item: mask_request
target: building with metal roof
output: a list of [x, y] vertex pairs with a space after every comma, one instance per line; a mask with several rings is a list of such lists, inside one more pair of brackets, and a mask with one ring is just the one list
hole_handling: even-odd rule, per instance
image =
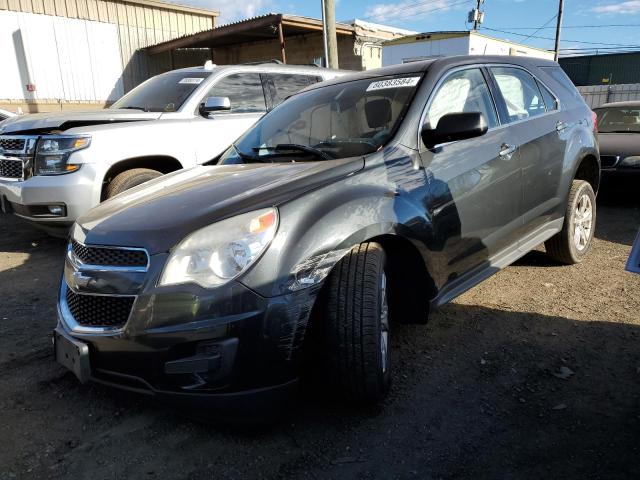
[[0, 0], [0, 50], [3, 62], [2, 74], [0, 78], [0, 107], [13, 111], [35, 112], [103, 105], [114, 100], [147, 78], [170, 68], [169, 62], [158, 62], [140, 52], [141, 48], [215, 27], [218, 12], [154, 0]]
[[605, 54], [574, 56], [560, 57], [559, 62], [563, 69], [571, 79], [576, 86], [601, 85], [634, 84], [640, 83], [640, 52]]
[[[318, 19], [281, 13], [270, 13], [264, 15], [224, 25], [208, 30], [158, 43], [147, 47], [144, 51], [152, 58], [163, 58], [172, 62], [175, 67], [176, 54], [184, 49], [206, 51], [212, 61], [218, 64], [257, 62], [274, 59], [293, 64], [320, 64], [323, 57], [322, 21]], [[350, 23], [336, 23], [338, 42], [339, 67], [345, 69], [362, 70], [381, 67], [381, 47], [383, 42], [407, 35], [408, 31], [353, 19]]]

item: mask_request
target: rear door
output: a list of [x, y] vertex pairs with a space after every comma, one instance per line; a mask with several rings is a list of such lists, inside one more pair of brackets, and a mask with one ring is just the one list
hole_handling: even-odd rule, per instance
[[517, 244], [515, 233], [521, 228], [520, 214], [522, 195], [521, 165], [517, 149], [517, 142], [509, 129], [500, 127], [498, 114], [487, 81], [488, 74], [479, 66], [455, 70], [444, 77], [429, 102], [423, 122], [435, 127], [440, 118], [446, 114], [460, 112], [481, 112], [485, 118], [489, 128], [487, 133], [481, 137], [447, 143], [421, 152], [428, 180], [428, 196], [424, 201], [433, 226], [434, 244], [439, 265], [446, 271], [445, 280], [452, 282], [473, 269], [488, 264], [490, 258], [510, 245]]
[[512, 66], [490, 66], [490, 70], [498, 92], [497, 96], [501, 119], [516, 136], [519, 147], [523, 171], [523, 196], [522, 201], [523, 235], [535, 233], [552, 219], [561, 200], [558, 195], [562, 174], [564, 156], [566, 148], [568, 129], [572, 127], [563, 119], [559, 102], [550, 89], [524, 68]]
[[199, 113], [191, 122], [192, 131], [191, 136], [196, 143], [197, 162], [201, 164], [210, 160], [218, 155], [266, 113], [267, 106], [261, 74], [253, 72], [240, 72], [231, 74], [216, 80], [209, 91], [202, 99], [202, 103], [209, 97], [229, 97], [231, 105], [231, 110], [211, 114], [206, 117]]

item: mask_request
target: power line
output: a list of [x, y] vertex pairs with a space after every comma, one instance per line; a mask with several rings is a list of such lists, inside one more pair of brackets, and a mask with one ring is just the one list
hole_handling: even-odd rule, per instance
[[[406, 12], [407, 15], [416, 14], [421, 15], [447, 9], [464, 4], [468, 3], [472, 0], [460, 0], [462, 1], [455, 2], [429, 9], [411, 12]], [[407, 4], [400, 4], [399, 6], [404, 10], [414, 10], [420, 7], [429, 5], [438, 4], [437, 0], [433, 0], [425, 1], [424, 0], [413, 3]], [[366, 15], [362, 18], [367, 19], [377, 18], [379, 15]]]
[[[557, 18], [557, 14], [552, 17], [540, 27], [534, 31], [534, 32], [527, 36], [524, 40], [526, 40], [534, 35], [544, 28], [552, 21]], [[555, 27], [551, 27], [549, 28], [553, 28]]]
[[[600, 28], [623, 27], [640, 27], [640, 24], [607, 24], [603, 25], [579, 25], [565, 26], [563, 25], [562, 29], [590, 28]], [[532, 30], [536, 29], [536, 27], [499, 27], [506, 30]], [[555, 29], [556, 27], [552, 26], [538, 27], [538, 30], [547, 29]]]
[[[577, 40], [563, 39], [564, 42], [576, 43], [592, 45], [601, 45], [621, 47], [628, 48], [640, 48], [640, 45], [619, 44], [615, 43], [595, 42], [583, 41]], [[514, 32], [486, 27], [483, 27], [483, 30], [493, 31], [513, 35], [532, 38], [555, 41], [555, 39], [551, 37], [546, 37], [522, 34]]]

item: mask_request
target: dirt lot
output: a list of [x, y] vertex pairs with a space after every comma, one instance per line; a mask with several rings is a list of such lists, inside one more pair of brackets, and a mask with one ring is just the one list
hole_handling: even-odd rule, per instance
[[552, 264], [537, 250], [433, 315], [428, 326], [397, 326], [393, 331], [395, 381], [390, 395], [381, 407], [366, 412], [349, 410], [330, 398], [303, 397], [288, 419], [269, 430], [254, 432], [195, 423], [146, 398], [97, 386], [84, 386], [52, 361], [50, 333], [55, 323], [55, 301], [65, 243], [49, 238], [12, 218], [0, 217], [0, 478], [38, 478], [113, 479], [126, 478], [454, 478], [640, 478], [640, 278], [623, 272], [623, 266], [640, 221], [640, 196], [632, 190], [622, 197], [611, 187], [601, 196], [595, 249], [586, 263], [570, 268]]

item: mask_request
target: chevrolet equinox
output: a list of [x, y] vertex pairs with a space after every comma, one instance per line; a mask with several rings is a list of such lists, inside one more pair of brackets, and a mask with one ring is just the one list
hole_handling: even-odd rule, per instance
[[58, 305], [58, 323], [54, 335], [56, 358], [83, 382], [90, 380], [166, 398], [187, 400], [215, 411], [250, 411], [284, 402], [311, 361], [344, 398], [359, 405], [378, 401], [389, 388], [392, 374], [390, 322], [425, 322], [430, 311], [456, 297], [544, 242], [547, 254], [558, 263], [573, 264], [585, 259], [594, 235], [600, 168], [594, 115], [557, 64], [541, 59], [485, 56], [440, 58], [352, 74], [308, 87], [268, 113], [210, 164], [173, 173], [114, 197], [78, 219], [71, 231]]

